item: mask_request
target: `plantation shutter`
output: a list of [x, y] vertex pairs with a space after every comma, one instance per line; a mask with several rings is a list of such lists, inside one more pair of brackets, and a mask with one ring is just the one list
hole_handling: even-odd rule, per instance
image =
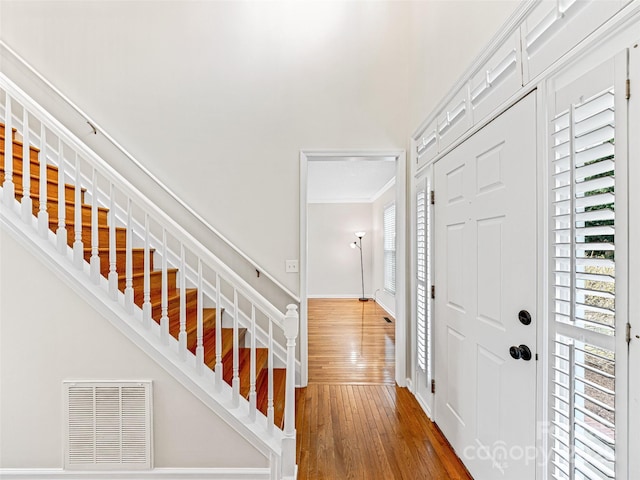
[[395, 295], [396, 284], [395, 280], [396, 264], [396, 244], [395, 239], [396, 235], [395, 220], [395, 203], [384, 208], [383, 215], [383, 236], [384, 264], [384, 289]]
[[424, 372], [428, 372], [429, 327], [428, 322], [427, 289], [427, 208], [426, 190], [423, 183], [416, 195], [416, 232], [417, 264], [416, 309], [417, 331], [417, 355], [418, 365]]
[[[552, 334], [550, 368], [550, 477], [556, 479], [607, 479], [616, 477], [616, 381], [616, 145], [615, 141], [616, 121], [614, 81], [612, 72], [603, 71], [599, 78], [610, 78], [610, 85], [597, 91], [571, 93], [571, 100], [562, 105], [557, 102], [551, 128], [552, 155], [550, 159], [552, 232], [551, 312], [550, 327]], [[582, 81], [576, 84], [582, 88], [603, 83]]]

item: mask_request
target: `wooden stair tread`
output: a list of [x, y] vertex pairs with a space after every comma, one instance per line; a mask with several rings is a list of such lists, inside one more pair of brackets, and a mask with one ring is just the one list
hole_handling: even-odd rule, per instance
[[[65, 217], [65, 226], [67, 227], [71, 226], [72, 228], [75, 224], [75, 218], [69, 218]], [[83, 221], [81, 224], [83, 230], [91, 230], [92, 227], [92, 223]], [[108, 225], [99, 224], [96, 226], [100, 229], [108, 229], [111, 227]], [[50, 217], [49, 221], [50, 225], [52, 223], [58, 225], [58, 218], [51, 219]], [[119, 226], [115, 226], [115, 230], [125, 231], [128, 229], [125, 227]]]
[[[4, 123], [2, 122], [0, 122], [0, 137], [5, 138], [5, 133], [6, 127]], [[16, 132], [17, 134], [17, 129], [14, 127], [12, 127], [12, 137], [15, 137]]]
[[[215, 322], [217, 314], [217, 308], [203, 308], [203, 330], [205, 330], [208, 325], [215, 325]], [[197, 334], [197, 315], [190, 317], [188, 314], [186, 325], [186, 331], [188, 338], [188, 346], [189, 344], [189, 336]], [[171, 321], [169, 326], [171, 335], [177, 339], [180, 328], [180, 323], [179, 318], [174, 321]]]
[[[282, 429], [283, 426], [284, 408], [286, 384], [286, 369], [282, 368], [273, 368], [273, 386], [274, 408], [274, 424]], [[257, 396], [256, 404], [258, 409], [264, 414], [267, 415], [268, 399], [268, 369], [263, 369], [260, 373], [256, 382]]]
[[[13, 151], [14, 159], [16, 158], [23, 159], [23, 147], [24, 145], [22, 141], [14, 138], [12, 144], [13, 142]], [[31, 159], [35, 155], [39, 155], [40, 151], [41, 150], [37, 147], [30, 145], [30, 153]], [[3, 134], [0, 134], [0, 138], [1, 150], [3, 157], [4, 155], [5, 145], [6, 139]]]
[[[47, 203], [47, 211], [50, 205], [55, 205], [57, 208], [58, 202], [58, 196], [54, 197], [47, 195], [46, 199]], [[35, 192], [31, 192], [30, 197], [34, 203], [39, 203], [39, 192]], [[67, 207], [75, 207], [75, 200], [69, 199], [65, 199], [65, 203]], [[22, 197], [22, 186], [15, 185], [16, 192], [16, 196]], [[101, 206], [97, 206], [98, 212], [109, 212], [109, 208]], [[87, 208], [92, 208], [92, 205], [87, 203], [82, 202], [80, 207]], [[34, 196], [34, 193], [38, 194]]]
[[[250, 389], [250, 376], [251, 364], [250, 360], [251, 354], [251, 348], [243, 347], [239, 347], [238, 352], [238, 364], [239, 372], [238, 376], [240, 381], [240, 394], [247, 399]], [[256, 347], [256, 387], [257, 385], [257, 378], [259, 374], [267, 364], [268, 358], [268, 348]], [[223, 372], [223, 379], [230, 385], [232, 385], [233, 373], [233, 351], [229, 351], [223, 358], [223, 364], [230, 367]]]
[[[205, 352], [204, 362], [212, 369], [214, 369], [216, 352], [216, 331], [215, 326], [206, 330], [203, 339], [203, 344]], [[221, 350], [222, 359], [233, 347], [233, 328], [224, 327], [220, 329], [222, 333]], [[246, 328], [238, 328], [238, 344], [242, 345], [247, 330]], [[195, 353], [195, 345], [193, 351]]]
[[[133, 279], [144, 277], [144, 270], [138, 272], [134, 271], [132, 275]], [[150, 271], [150, 276], [157, 276], [162, 275], [162, 270], [152, 269]], [[177, 274], [178, 270], [177, 268], [167, 268], [167, 275], [173, 275]], [[126, 279], [126, 274], [119, 274], [119, 280]]]
[[[30, 176], [33, 180], [33, 178], [40, 179], [40, 162], [31, 159], [30, 164]], [[14, 167], [12, 170], [12, 174], [15, 175], [17, 174], [22, 177], [24, 172], [22, 168], [23, 162], [16, 162], [16, 159], [14, 157]], [[51, 178], [51, 180], [57, 180], [58, 170], [59, 170], [57, 166], [49, 164], [47, 164], [47, 176], [49, 172], [55, 172], [54, 178]], [[0, 172], [4, 173], [5, 169], [4, 160], [0, 164]], [[0, 159], [3, 155], [3, 153], [0, 153]]]
[[[99, 247], [98, 250], [99, 254], [104, 253], [108, 254], [110, 250], [109, 247]], [[126, 247], [119, 247], [115, 249], [116, 253], [126, 254]], [[131, 252], [139, 253], [143, 252], [145, 248], [139, 247], [133, 247]], [[92, 247], [88, 246], [83, 248], [85, 254], [89, 253], [90, 255], [92, 252]], [[150, 256], [155, 252], [155, 248], [149, 248]]]
[[[20, 182], [12, 180], [15, 186], [16, 194], [18, 190], [22, 191], [22, 180], [23, 176], [21, 172], [12, 172], [12, 178], [20, 177]], [[47, 178], [47, 184], [57, 186], [59, 185], [57, 179], [51, 179]], [[71, 184], [65, 182], [65, 188], [68, 190], [75, 190], [75, 185]], [[40, 178], [34, 175], [31, 175], [30, 178], [32, 182], [38, 180], [38, 185]], [[4, 179], [5, 173], [3, 169], [0, 173], [0, 178]], [[80, 188], [81, 193], [86, 193], [87, 189], [83, 187]], [[35, 193], [35, 189], [30, 189], [34, 191], [30, 193]]]
[[[69, 184], [65, 184], [65, 203], [74, 202], [75, 200], [75, 187]], [[58, 185], [57, 181], [47, 181], [47, 198], [53, 198], [53, 202], [57, 202], [57, 196], [51, 197], [50, 190], [55, 190], [56, 195], [58, 192]], [[13, 180], [15, 195], [16, 199], [21, 200], [23, 193], [22, 182], [21, 180], [17, 182]], [[32, 200], [39, 199], [40, 194], [39, 191], [39, 184], [34, 186], [30, 190], [29, 196]], [[81, 203], [84, 203], [83, 200], [87, 189], [81, 188]], [[0, 184], [4, 184], [4, 171], [0, 175]]]
[[[187, 304], [191, 300], [195, 300], [197, 296], [197, 289], [193, 288], [186, 288]], [[180, 299], [180, 294], [179, 290], [176, 290], [176, 293], [168, 293], [167, 303]], [[151, 301], [152, 308], [161, 306], [161, 300]]]
[[[20, 146], [21, 148], [24, 145], [22, 141], [15, 138], [15, 134], [17, 133], [17, 129], [13, 127], [12, 128], [12, 133], [13, 143]], [[4, 123], [0, 123], [0, 139], [4, 141], [6, 140], [5, 131], [5, 125]], [[39, 148], [32, 145], [29, 146], [30, 149], [39, 153], [40, 149]]]

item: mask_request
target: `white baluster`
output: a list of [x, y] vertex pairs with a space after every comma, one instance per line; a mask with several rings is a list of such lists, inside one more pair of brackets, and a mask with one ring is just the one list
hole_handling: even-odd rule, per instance
[[58, 227], [56, 232], [57, 240], [57, 248], [60, 253], [65, 253], [67, 246], [66, 214], [66, 199], [65, 176], [64, 172], [65, 168], [64, 161], [64, 147], [61, 137], [58, 140]]
[[219, 393], [222, 388], [223, 379], [222, 348], [222, 318], [221, 295], [221, 276], [216, 272], [216, 313], [215, 324], [216, 332], [215, 339], [216, 343], [215, 348], [215, 379], [216, 389]]
[[233, 406], [236, 407], [239, 405], [240, 382], [239, 375], [239, 328], [238, 330], [239, 322], [238, 299], [238, 294], [237, 289], [234, 288], [234, 305], [233, 328], [233, 356], [232, 399]]
[[13, 139], [12, 122], [11, 99], [8, 92], [5, 92], [5, 149], [4, 164], [5, 176], [3, 184], [3, 199], [6, 205], [12, 206], [15, 199], [15, 189], [13, 181]]
[[134, 299], [133, 276], [133, 263], [132, 246], [133, 240], [132, 217], [132, 202], [131, 198], [128, 198], [127, 203], [127, 221], [125, 245], [126, 249], [125, 254], [126, 256], [125, 260], [126, 264], [125, 269], [125, 287], [124, 291], [125, 299], [125, 308], [129, 313], [133, 313], [134, 309]]
[[21, 207], [22, 219], [25, 223], [29, 223], [32, 221], [33, 213], [32, 211], [33, 207], [31, 196], [31, 176], [30, 153], [30, 146], [29, 115], [27, 109], [23, 106], [23, 129], [22, 166], [23, 176], [22, 180], [23, 188], [23, 194], [21, 202]]
[[255, 421], [256, 417], [256, 402], [257, 398], [256, 389], [256, 312], [255, 305], [252, 304], [251, 309], [251, 334], [250, 367], [250, 377], [249, 402], [249, 417], [251, 421]]
[[108, 273], [109, 291], [110, 295], [113, 300], [117, 299], [118, 289], [117, 257], [116, 244], [116, 230], [115, 226], [116, 222], [115, 211], [115, 187], [113, 183], [110, 183], [109, 197], [110, 197], [108, 218], [109, 224], [109, 275]]
[[145, 213], [145, 217], [144, 262], [144, 273], [143, 310], [143, 324], [145, 328], [149, 328], [151, 324], [152, 309], [151, 300], [150, 279], [151, 267], [150, 248], [149, 217], [148, 213]]
[[100, 279], [100, 269], [99, 244], [98, 213], [98, 174], [96, 168], [93, 168], [92, 173], [92, 189], [91, 196], [92, 200], [91, 211], [91, 246], [90, 269], [90, 273], [93, 283], [98, 284]]
[[285, 399], [284, 424], [284, 437], [282, 441], [282, 474], [283, 478], [293, 478], [295, 472], [296, 450], [295, 407], [295, 352], [296, 340], [298, 333], [299, 318], [296, 305], [291, 304], [287, 306], [287, 311], [284, 320], [284, 333], [287, 340], [287, 357], [286, 376]]
[[[202, 361], [198, 363], [200, 369], [204, 367], [204, 302], [203, 298], [204, 292], [203, 288], [204, 280], [204, 276], [202, 272], [203, 267], [201, 259], [198, 259], [198, 292], [196, 300], [197, 304], [196, 319], [196, 329], [199, 333], [196, 334], [200, 336], [196, 346], [202, 346]], [[199, 373], [202, 373], [201, 369]]]
[[75, 151], [75, 171], [74, 194], [74, 237], [73, 252], [74, 264], [78, 270], [82, 268], [84, 257], [84, 247], [82, 239], [82, 212], [81, 183], [80, 160], [79, 155]]
[[164, 344], [168, 344], [169, 328], [168, 305], [168, 279], [167, 270], [168, 266], [167, 257], [167, 236], [166, 229], [163, 228], [162, 235], [163, 246], [162, 253], [162, 270], [161, 309], [161, 317], [160, 321], [161, 333], [161, 339]]
[[202, 266], [202, 260], [198, 257], [198, 279], [197, 281], [198, 297], [197, 301], [198, 305], [197, 328], [196, 364], [198, 373], [202, 373], [204, 365], [203, 331], [202, 316], [200, 305], [202, 305], [202, 289], [203, 285]]
[[267, 424], [268, 432], [272, 433], [274, 425], [274, 409], [273, 376], [273, 320], [269, 317], [269, 323], [268, 356], [268, 386], [267, 409]]
[[41, 122], [40, 145], [40, 152], [39, 156], [40, 170], [39, 199], [38, 226], [40, 235], [45, 238], [48, 236], [49, 228], [49, 215], [47, 210], [48, 190], [47, 148], [46, 137], [46, 129], [43, 121]]
[[[186, 358], [187, 344], [186, 317], [186, 276], [185, 274], [186, 270], [185, 253], [184, 244], [181, 243], [181, 260], [179, 273], [180, 277], [180, 322], [178, 339], [179, 341], [179, 350], [180, 356], [183, 360]], [[199, 311], [201, 307], [200, 298], [200, 291], [199, 289], [198, 307]]]

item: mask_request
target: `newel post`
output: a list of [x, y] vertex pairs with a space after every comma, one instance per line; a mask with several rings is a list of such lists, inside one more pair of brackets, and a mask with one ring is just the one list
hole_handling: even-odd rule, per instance
[[284, 423], [284, 437], [282, 441], [282, 478], [294, 478], [296, 459], [296, 441], [295, 418], [295, 354], [296, 340], [299, 329], [299, 316], [296, 305], [291, 304], [287, 306], [287, 312], [284, 319], [284, 333], [287, 340], [286, 396], [285, 400]]

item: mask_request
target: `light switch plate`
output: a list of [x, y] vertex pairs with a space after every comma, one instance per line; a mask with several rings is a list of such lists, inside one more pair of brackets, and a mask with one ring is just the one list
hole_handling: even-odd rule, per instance
[[299, 270], [298, 265], [298, 260], [286, 260], [285, 263], [285, 269], [286, 273], [298, 273]]

